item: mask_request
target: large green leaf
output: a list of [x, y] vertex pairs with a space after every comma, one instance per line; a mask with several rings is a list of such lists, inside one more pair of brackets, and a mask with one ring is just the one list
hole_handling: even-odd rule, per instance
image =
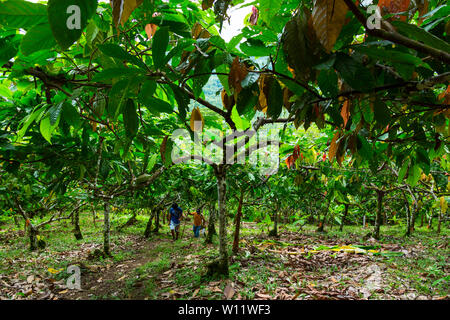
[[56, 45], [56, 43], [53, 37], [52, 32], [48, 23], [37, 25], [29, 30], [23, 38], [21, 44], [21, 52], [26, 56], [38, 51], [42, 50], [46, 50], [50, 49]]
[[120, 60], [123, 61], [127, 61], [137, 66], [139, 66], [146, 69], [146, 65], [140, 60], [135, 56], [129, 53], [123, 49], [123, 48], [116, 44], [106, 43], [108, 44], [103, 44], [98, 46], [99, 50], [106, 55]]
[[180, 118], [184, 121], [185, 120], [190, 100], [189, 96], [178, 87], [176, 85], [170, 84], [170, 86], [173, 92], [175, 99], [177, 102], [178, 106], [178, 110]]
[[172, 105], [165, 101], [157, 98], [151, 97], [146, 97], [143, 101], [144, 104], [150, 112], [163, 113], [172, 113], [174, 109]]
[[267, 115], [273, 119], [277, 119], [281, 113], [283, 104], [283, 95], [281, 87], [279, 83], [275, 78], [273, 81], [271, 81], [269, 92], [267, 99]]
[[393, 50], [387, 50], [373, 46], [369, 47], [365, 46], [355, 46], [354, 49], [369, 56], [373, 58], [382, 60], [390, 62], [394, 62], [398, 63], [409, 64], [416, 66], [423, 66], [430, 69], [429, 65], [425, 63], [419, 58], [410, 54], [400, 52]]
[[346, 83], [350, 85], [354, 89], [363, 92], [367, 92], [371, 90], [375, 85], [375, 81], [371, 72], [365, 67], [360, 63], [351, 57], [342, 53], [338, 53], [334, 65]]
[[393, 21], [392, 23], [394, 27], [396, 27], [398, 32], [413, 39], [420, 41], [427, 45], [446, 52], [450, 52], [450, 45], [445, 41], [441, 39], [419, 27], [415, 25], [409, 24], [405, 22], [399, 21]]
[[59, 105], [52, 106], [47, 112], [43, 119], [41, 120], [40, 125], [40, 131], [43, 137], [51, 144], [51, 138], [52, 134], [58, 126], [60, 120], [61, 114], [62, 104], [57, 104]]
[[123, 112], [123, 117], [125, 129], [127, 136], [130, 138], [134, 137], [137, 134], [139, 126], [139, 121], [138, 116], [136, 111], [136, 107], [132, 99], [128, 99], [127, 102], [124, 107]]
[[18, 28], [27, 29], [35, 25], [47, 22], [47, 13], [46, 6], [44, 5], [21, 0], [9, 0], [0, 3], [0, 25], [7, 26], [11, 28]]
[[231, 117], [232, 121], [235, 123], [237, 131], [238, 130], [239, 130], [243, 131], [249, 128], [251, 124], [250, 123], [250, 122], [241, 117], [238, 112], [236, 106], [234, 106], [232, 110]]
[[81, 37], [82, 31], [86, 27], [88, 19], [94, 14], [97, 7], [97, 0], [48, 0], [48, 19], [54, 36], [57, 42], [63, 50], [65, 50]]
[[281, 0], [266, 0], [260, 2], [260, 17], [267, 25], [271, 26], [271, 25], [274, 21], [274, 17], [280, 10], [283, 1]]
[[169, 41], [169, 37], [168, 28], [166, 27], [162, 27], [157, 30], [153, 38], [152, 51], [152, 56], [154, 64], [156, 68], [161, 68], [164, 64], [166, 53]]

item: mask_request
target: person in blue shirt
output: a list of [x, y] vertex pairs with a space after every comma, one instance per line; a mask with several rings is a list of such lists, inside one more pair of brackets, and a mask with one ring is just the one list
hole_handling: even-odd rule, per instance
[[177, 203], [173, 203], [173, 204], [169, 211], [169, 225], [172, 235], [174, 241], [178, 239], [179, 235], [179, 232], [180, 220], [182, 216], [182, 208], [178, 207]]

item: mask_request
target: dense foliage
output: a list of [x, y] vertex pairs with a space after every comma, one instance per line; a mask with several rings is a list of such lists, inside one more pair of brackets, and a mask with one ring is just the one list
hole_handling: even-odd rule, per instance
[[[244, 220], [274, 222], [272, 235], [277, 235], [277, 224], [281, 219], [302, 225], [314, 222], [322, 232], [326, 224], [375, 224], [374, 237], [379, 238], [380, 224], [403, 224], [408, 235], [413, 232], [416, 218], [420, 218], [431, 226], [433, 217], [438, 219], [438, 233], [446, 220], [449, 193], [450, 77], [450, 35], [449, 4], [439, 0], [381, 0], [377, 3], [383, 17], [378, 28], [368, 23], [373, 17], [367, 8], [370, 3], [348, 0], [266, 0], [251, 2], [224, 0], [182, 1], [138, 0], [118, 0], [107, 3], [94, 0], [52, 0], [36, 3], [20, 0], [0, 0], [0, 215], [23, 217], [30, 235], [31, 249], [39, 247], [39, 228], [56, 220], [73, 219], [77, 237], [82, 237], [77, 221], [78, 212], [93, 206], [105, 210], [104, 251], [109, 255], [109, 216], [111, 209], [147, 209], [150, 215], [146, 234], [151, 231], [153, 218], [158, 229], [161, 212], [165, 215], [171, 202], [177, 201], [187, 208], [204, 207], [209, 216], [209, 232], [211, 236], [219, 224], [220, 254], [217, 272], [228, 273], [227, 217], [236, 217], [234, 251], [238, 250], [241, 216]], [[251, 6], [251, 10], [241, 31], [225, 42], [222, 31], [233, 8]], [[185, 143], [204, 153], [174, 164], [178, 144], [170, 138], [176, 129], [185, 129]], [[233, 161], [243, 151], [247, 160], [256, 152], [260, 158], [276, 158], [277, 173], [264, 171], [261, 166]], [[242, 133], [247, 130], [261, 131], [279, 130], [279, 139], [257, 144], [256, 138]], [[219, 143], [215, 161], [206, 159], [213, 146]], [[76, 4], [77, 10], [66, 10]]]

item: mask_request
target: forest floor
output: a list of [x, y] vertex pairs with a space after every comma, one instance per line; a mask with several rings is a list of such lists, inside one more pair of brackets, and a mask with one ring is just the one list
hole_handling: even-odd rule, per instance
[[[324, 233], [317, 233], [314, 226], [305, 226], [300, 232], [297, 225], [281, 225], [278, 237], [267, 237], [268, 225], [244, 222], [239, 254], [230, 257], [230, 276], [226, 279], [212, 279], [205, 276], [207, 263], [218, 256], [217, 239], [210, 245], [204, 245], [204, 238], [194, 239], [189, 221], [182, 229], [183, 239], [173, 242], [166, 225], [148, 239], [142, 236], [147, 218], [138, 216], [138, 223], [119, 232], [116, 228], [126, 220], [126, 216], [113, 218], [112, 243], [113, 257], [105, 258], [97, 254], [102, 247], [102, 222], [98, 220], [95, 227], [87, 214], [82, 216], [81, 225], [84, 239], [76, 241], [70, 231], [72, 226], [63, 222], [47, 228], [40, 233], [47, 243], [47, 248], [33, 252], [28, 251], [26, 238], [23, 231], [11, 224], [0, 226], [0, 299], [299, 299], [400, 299], [417, 300], [450, 298], [449, 238], [450, 232], [445, 228], [441, 235], [425, 228], [418, 228], [413, 236], [405, 238], [399, 226], [382, 226], [383, 237], [379, 242], [374, 239], [365, 237], [369, 230], [354, 226], [345, 226], [341, 233], [336, 226]], [[69, 265], [78, 265], [81, 270], [81, 290], [71, 290], [66, 287], [66, 279], [71, 275], [66, 272]], [[353, 245], [367, 246], [364, 250]]]

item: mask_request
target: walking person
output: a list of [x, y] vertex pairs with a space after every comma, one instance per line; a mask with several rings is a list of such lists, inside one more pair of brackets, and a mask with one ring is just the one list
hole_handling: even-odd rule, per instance
[[201, 212], [202, 212], [202, 209], [200, 208], [196, 211], [190, 214], [191, 216], [192, 214], [194, 219], [193, 226], [194, 237], [198, 238], [200, 234], [200, 231], [203, 225], [205, 225], [205, 220]]
[[173, 204], [169, 211], [169, 225], [171, 232], [173, 240], [178, 240], [179, 235], [179, 231], [180, 221], [182, 217], [182, 209], [176, 204], [178, 203], [173, 203]]

